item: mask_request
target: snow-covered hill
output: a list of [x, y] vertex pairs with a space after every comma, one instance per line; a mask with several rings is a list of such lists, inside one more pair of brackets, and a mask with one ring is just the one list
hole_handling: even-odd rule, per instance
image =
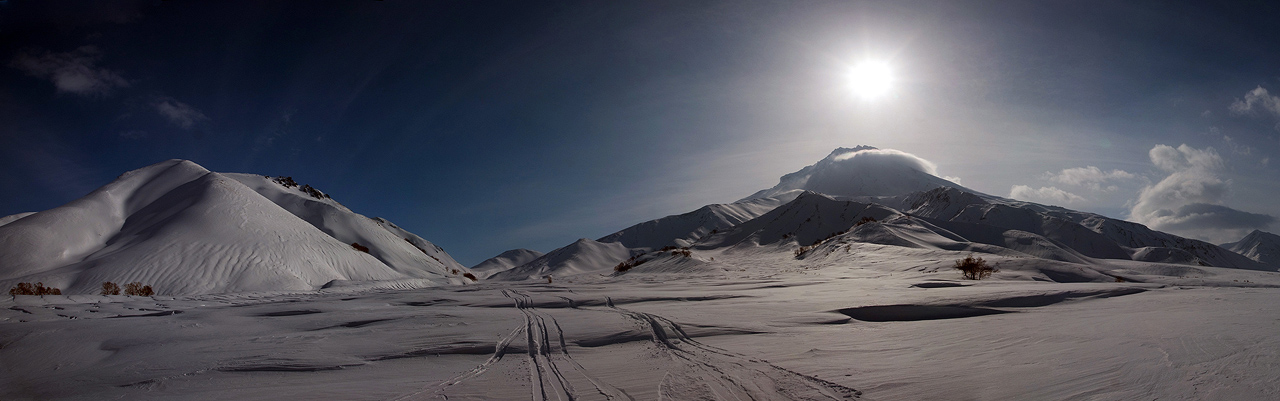
[[125, 173], [116, 180], [75, 201], [47, 211], [26, 215], [0, 227], [0, 287], [7, 288], [18, 282], [41, 282], [70, 294], [96, 293], [103, 282], [143, 282], [160, 293], [178, 295], [249, 291], [313, 290], [336, 281], [419, 280], [418, 286], [462, 282], [465, 269], [435, 245], [384, 220], [367, 218], [351, 211], [314, 188], [283, 179], [272, 179], [258, 175], [213, 173], [190, 161], [170, 160]]
[[505, 271], [499, 272], [490, 276], [491, 280], [523, 280], [534, 279], [545, 280], [547, 276], [568, 276], [584, 274], [601, 274], [611, 271], [612, 267], [631, 256], [631, 251], [621, 243], [613, 242], [600, 242], [582, 238], [572, 244], [552, 251], [534, 260]]
[[1239, 241], [1221, 245], [1222, 247], [1247, 257], [1258, 262], [1269, 265], [1273, 267], [1280, 267], [1280, 235], [1255, 230]]
[[543, 253], [537, 251], [526, 249], [512, 249], [504, 252], [492, 258], [485, 260], [469, 269], [479, 278], [484, 279], [498, 272], [508, 270], [514, 267], [527, 263], [544, 255]]

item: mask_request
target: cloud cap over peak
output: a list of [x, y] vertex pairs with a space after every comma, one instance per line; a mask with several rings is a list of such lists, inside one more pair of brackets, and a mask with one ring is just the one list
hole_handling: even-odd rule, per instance
[[928, 190], [939, 187], [961, 187], [954, 182], [938, 177], [936, 164], [910, 153], [889, 149], [878, 149], [866, 145], [853, 148], [839, 148], [820, 161], [793, 173], [783, 175], [775, 187], [760, 191], [744, 199], [764, 198], [776, 196], [792, 190], [807, 190], [835, 196], [892, 196]]

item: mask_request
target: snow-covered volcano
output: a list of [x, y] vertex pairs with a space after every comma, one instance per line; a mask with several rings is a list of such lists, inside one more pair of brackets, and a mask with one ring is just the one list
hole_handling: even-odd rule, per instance
[[96, 293], [103, 282], [139, 282], [152, 286], [158, 293], [179, 295], [250, 291], [311, 290], [345, 281], [415, 280], [416, 286], [463, 282], [466, 269], [435, 245], [384, 220], [358, 215], [314, 188], [285, 179], [273, 179], [259, 175], [214, 173], [188, 160], [170, 160], [125, 173], [112, 182], [75, 201], [46, 211], [3, 218], [0, 228], [0, 287], [7, 288], [18, 282], [41, 282], [69, 294]]

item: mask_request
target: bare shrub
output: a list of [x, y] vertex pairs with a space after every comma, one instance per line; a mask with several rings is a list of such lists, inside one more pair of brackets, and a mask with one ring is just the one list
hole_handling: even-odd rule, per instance
[[51, 287], [44, 287], [42, 282], [38, 282], [34, 285], [25, 282], [18, 284], [9, 291], [10, 295], [37, 295], [41, 296], [46, 295], [61, 295], [60, 289]]
[[625, 272], [629, 270], [637, 265], [634, 260], [630, 259], [622, 262], [614, 267], [614, 271], [620, 273]]
[[352, 242], [354, 243], [351, 243], [351, 247], [356, 250], [361, 252], [368, 253], [370, 252], [370, 249], [356, 242]]
[[963, 278], [973, 280], [979, 280], [990, 277], [992, 273], [999, 271], [996, 267], [990, 264], [980, 257], [976, 257], [970, 255], [962, 259], [956, 261], [954, 267], [962, 272]]
[[124, 289], [124, 295], [135, 296], [151, 296], [156, 294], [150, 285], [144, 285], [140, 282], [133, 282], [126, 285]]
[[[637, 260], [642, 256], [647, 253], [641, 253], [636, 255], [635, 255], [624, 261], [614, 267], [614, 271], [620, 273], [628, 271], [632, 268], [644, 263], [644, 261]], [[675, 249], [675, 247], [671, 247], [668, 249]]]
[[121, 291], [120, 287], [116, 284], [110, 281], [102, 283], [101, 295], [120, 295]]
[[463, 277], [470, 279], [472, 281], [477, 281], [478, 279], [471, 273], [465, 273], [464, 272]]

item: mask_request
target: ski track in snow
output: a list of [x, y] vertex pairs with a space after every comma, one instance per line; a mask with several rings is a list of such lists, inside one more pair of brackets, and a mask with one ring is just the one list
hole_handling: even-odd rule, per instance
[[[859, 398], [862, 392], [816, 378], [793, 372], [771, 364], [766, 361], [745, 356], [720, 348], [704, 344], [693, 339], [675, 321], [656, 315], [617, 307], [611, 298], [606, 298], [607, 307], [646, 327], [651, 334], [652, 342], [680, 366], [675, 369], [670, 369], [660, 384], [659, 399], [685, 400], [691, 399], [737, 400], [842, 400]], [[672, 371], [685, 373], [673, 376]]]
[[[621, 317], [646, 333], [665, 372], [658, 384], [658, 400], [847, 400], [860, 398], [860, 391], [782, 368], [760, 359], [750, 357], [694, 340], [679, 324], [663, 316], [618, 307], [610, 296], [605, 298], [604, 307], [580, 307], [571, 297], [555, 296], [567, 304], [569, 313], [603, 312]], [[524, 360], [530, 387], [529, 399], [538, 401], [595, 399], [635, 401], [633, 397], [624, 390], [593, 374], [572, 356], [561, 324], [554, 316], [535, 307], [534, 296], [525, 291], [509, 288], [500, 290], [503, 296], [510, 299], [522, 317], [522, 323], [498, 341], [493, 354], [480, 365], [431, 388], [397, 398], [401, 400], [434, 398], [449, 399], [450, 389], [482, 376], [504, 360], [513, 344], [523, 339], [526, 351]], [[590, 383], [590, 389], [573, 384]]]

